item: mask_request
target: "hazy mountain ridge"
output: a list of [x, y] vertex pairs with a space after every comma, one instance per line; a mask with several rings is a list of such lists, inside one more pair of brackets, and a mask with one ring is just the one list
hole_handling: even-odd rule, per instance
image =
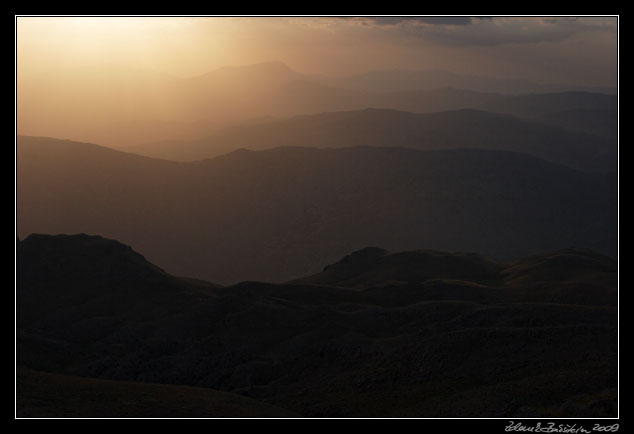
[[281, 281], [317, 272], [314, 264], [331, 262], [336, 258], [370, 243], [394, 250], [412, 249], [421, 245], [440, 250], [472, 250], [506, 261], [537, 252], [573, 244], [616, 256], [616, 175], [583, 173], [522, 154], [497, 151], [471, 150], [424, 151], [394, 148], [348, 148], [338, 149], [278, 148], [266, 151], [238, 151], [210, 160], [193, 163], [179, 163], [157, 160], [86, 144], [22, 137], [18, 141], [18, 226], [21, 239], [32, 232], [61, 233], [98, 233], [135, 245], [147, 258], [179, 275], [195, 277], [225, 284], [239, 279]]
[[587, 109], [579, 108], [544, 114], [539, 117], [539, 121], [574, 131], [582, 132], [605, 138], [611, 140], [617, 140], [619, 132], [619, 121], [618, 110], [612, 109]]
[[567, 110], [580, 109], [618, 110], [618, 95], [614, 95], [600, 94], [588, 92], [564, 92], [560, 93], [531, 94], [512, 96], [508, 96], [489, 102], [483, 103], [480, 109], [496, 112], [505, 113], [516, 116], [522, 117], [533, 118], [544, 115], [548, 113], [555, 113]]
[[[24, 89], [18, 82], [18, 134], [74, 138], [81, 141], [91, 141], [110, 146], [125, 146], [157, 140], [158, 130], [164, 139], [182, 139], [205, 136], [217, 128], [248, 119], [266, 116], [290, 116], [376, 107], [417, 112], [431, 112], [471, 108], [512, 113], [527, 111], [518, 108], [514, 98], [507, 95], [447, 86], [400, 91], [366, 91], [331, 85], [294, 71], [279, 62], [268, 62], [244, 67], [223, 68], [195, 77], [181, 79], [151, 72], [119, 70], [113, 72], [96, 68], [82, 73], [82, 80], [71, 80], [63, 74], [39, 77], [34, 88]], [[609, 95], [614, 101], [612, 108], [616, 106], [616, 96]]]
[[394, 146], [425, 150], [466, 148], [493, 149], [528, 153], [548, 160], [578, 168], [590, 170], [617, 171], [617, 141], [603, 139], [501, 114], [469, 109], [423, 114], [383, 109], [366, 109], [357, 111], [327, 113], [225, 128], [205, 139], [190, 141], [168, 141], [130, 147], [126, 150], [144, 155], [180, 161], [190, 161], [212, 157], [241, 148], [260, 150], [283, 146], [298, 146], [324, 148], [331, 147], [335, 148], [361, 146], [389, 147]]
[[[168, 390], [164, 387], [74, 379], [65, 375], [198, 386], [244, 395], [264, 404], [235, 398], [212, 391], [206, 395], [225, 411], [244, 415], [283, 411], [263, 404], [286, 408], [302, 416], [518, 417], [527, 413], [543, 417], [612, 417], [616, 410], [616, 263], [590, 251], [571, 249], [525, 259], [507, 267], [476, 255], [425, 251], [390, 253], [381, 249], [364, 249], [338, 261], [340, 267], [352, 266], [356, 289], [301, 283], [275, 285], [248, 281], [228, 288], [195, 285], [163, 274], [157, 269], [150, 275], [120, 272], [126, 267], [104, 274], [94, 273], [109, 266], [98, 258], [107, 252], [136, 268], [136, 256], [116, 242], [98, 237], [33, 235], [18, 243], [17, 302], [27, 310], [18, 312], [18, 362], [21, 367], [44, 370], [64, 375], [32, 374], [18, 382], [18, 413], [26, 414], [39, 408], [32, 398], [33, 390], [52, 407], [63, 411], [68, 402], [80, 403], [74, 414], [100, 415], [99, 408], [68, 397], [71, 392], [89, 397], [100, 391], [116, 400], [120, 393], [145, 393], [127, 406], [106, 405], [101, 416], [142, 414], [145, 399]], [[543, 260], [555, 267], [572, 255], [591, 267], [564, 269], [565, 280], [552, 274], [549, 292], [532, 294], [521, 290], [539, 282]], [[551, 295], [572, 278], [581, 289], [585, 282], [597, 281], [608, 297], [599, 292], [581, 305], [562, 297], [553, 304]], [[180, 394], [176, 402], [186, 414], [202, 410], [191, 402], [204, 391], [169, 386]], [[25, 322], [31, 304], [22, 302], [36, 289], [48, 307], [47, 314]], [[498, 277], [497, 283], [485, 284], [463, 280], [466, 265]], [[59, 261], [77, 265], [71, 272], [48, 266], [39, 259], [53, 248]], [[376, 281], [377, 259], [394, 273], [381, 282]], [[413, 278], [422, 262], [431, 265], [422, 281]], [[88, 301], [74, 304], [69, 288], [84, 293]], [[507, 274], [526, 277], [509, 285], [500, 279]], [[435, 274], [432, 258], [450, 266]], [[162, 286], [164, 278], [171, 278], [173, 286]], [[170, 412], [171, 399], [161, 405]], [[39, 387], [28, 378], [38, 378]], [[369, 282], [362, 277], [375, 274]]]
[[448, 87], [467, 89], [482, 92], [509, 94], [536, 93], [574, 91], [585, 91], [610, 94], [615, 94], [617, 89], [606, 87], [589, 87], [536, 83], [529, 80], [459, 74], [448, 71], [431, 69], [427, 70], [409, 70], [390, 69], [370, 71], [365, 73], [338, 77], [314, 76], [315, 80], [331, 85], [365, 91], [393, 91], [426, 90]]

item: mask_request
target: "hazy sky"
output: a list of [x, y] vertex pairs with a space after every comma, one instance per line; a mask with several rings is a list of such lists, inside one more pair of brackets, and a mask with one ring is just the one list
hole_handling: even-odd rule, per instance
[[181, 77], [199, 75], [219, 67], [250, 64], [278, 59], [302, 73], [349, 74], [375, 69], [444, 69], [460, 73], [524, 78], [542, 82], [554, 82], [578, 85], [617, 86], [617, 17], [455, 17], [321, 17], [145, 17], [17, 17], [17, 49], [18, 77], [61, 72], [84, 66], [113, 65], [154, 70]]

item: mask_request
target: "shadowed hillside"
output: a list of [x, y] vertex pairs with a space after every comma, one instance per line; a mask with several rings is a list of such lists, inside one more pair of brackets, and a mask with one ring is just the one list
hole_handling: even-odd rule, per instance
[[330, 263], [351, 251], [374, 244], [394, 251], [416, 249], [423, 245], [431, 249], [455, 251], [477, 251], [507, 263], [522, 256], [572, 245], [616, 256], [617, 186], [616, 175], [584, 173], [519, 153], [482, 150], [421, 151], [395, 148], [354, 148], [336, 149], [280, 148], [257, 152], [241, 150], [210, 160], [192, 163], [177, 163], [127, 154], [92, 145], [44, 138], [19, 137], [17, 175], [17, 214], [20, 239], [31, 233], [98, 233], [133, 245], [150, 260], [178, 275], [201, 278], [222, 284], [245, 280], [283, 281], [318, 272], [320, 264]]
[[[476, 254], [450, 253], [425, 250], [397, 253], [370, 247], [344, 257], [317, 275], [286, 284], [246, 282], [227, 288], [171, 277], [119, 242], [89, 235], [31, 235], [17, 244], [17, 293], [18, 416], [107, 416], [178, 415], [251, 417], [298, 414], [302, 416], [529, 417], [612, 417], [616, 415], [617, 355], [616, 266], [614, 260], [587, 250], [569, 249], [530, 257], [507, 266]], [[139, 383], [159, 383], [210, 388], [204, 389]], [[586, 296], [581, 304], [574, 296], [578, 290]], [[547, 281], [551, 289], [532, 291]], [[39, 311], [35, 298], [48, 309]], [[593, 295], [585, 291], [587, 285], [595, 287]]]
[[17, 417], [24, 418], [150, 418], [260, 418], [268, 417], [283, 418], [299, 417], [292, 412], [256, 401], [242, 396], [206, 388], [102, 380], [46, 373], [18, 367], [17, 374]]
[[[64, 309], [69, 306], [82, 306], [85, 311], [103, 312], [109, 315], [117, 315], [138, 309], [151, 308], [143, 297], [158, 303], [167, 296], [170, 299], [180, 293], [190, 293], [193, 297], [199, 292], [205, 293], [206, 289], [215, 286], [207, 283], [183, 285], [183, 281], [176, 280], [161, 269], [146, 261], [144, 257], [132, 250], [129, 246], [97, 236], [89, 236], [82, 234], [73, 236], [61, 235], [53, 237], [47, 235], [33, 234], [19, 243], [18, 253], [29, 258], [28, 263], [18, 262], [17, 271], [23, 278], [24, 289], [20, 291], [17, 312], [19, 325], [27, 325], [37, 321], [44, 321], [51, 310]], [[52, 274], [69, 277], [69, 281], [62, 293], [50, 293], [47, 281], [41, 281], [41, 274]], [[71, 322], [80, 320], [69, 315], [65, 320]], [[128, 299], [126, 303], [120, 302], [134, 292], [135, 297]], [[38, 273], [30, 272], [34, 268], [38, 268]]]

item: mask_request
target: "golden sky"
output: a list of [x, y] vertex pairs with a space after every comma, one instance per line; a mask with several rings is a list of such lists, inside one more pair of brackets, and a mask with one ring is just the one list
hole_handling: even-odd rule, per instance
[[[232, 70], [205, 80], [196, 80], [219, 68], [279, 61], [301, 74], [347, 75], [387, 69], [445, 70], [460, 74], [520, 79], [571, 86], [617, 87], [618, 58], [616, 17], [403, 17], [36, 17], [16, 16], [17, 113], [19, 134], [69, 138], [113, 145], [197, 134], [202, 135], [220, 124], [262, 116], [292, 115], [289, 103], [275, 112], [266, 112], [279, 97], [272, 88], [276, 79], [259, 85]], [[312, 113], [320, 109], [311, 102], [320, 98], [320, 91], [303, 90], [309, 93], [302, 100], [306, 107], [295, 107], [297, 113]]]
[[372, 69], [446, 69], [461, 73], [519, 77], [544, 82], [568, 81], [572, 85], [616, 86], [617, 34], [617, 19], [593, 17], [574, 18], [497, 17], [492, 19], [461, 17], [422, 17], [406, 19], [390, 17], [369, 18], [263, 17], [17, 17], [17, 49], [19, 75], [48, 74], [87, 66], [106, 65], [148, 69], [181, 77], [199, 75], [216, 68], [278, 60], [303, 73], [345, 74], [360, 73]]

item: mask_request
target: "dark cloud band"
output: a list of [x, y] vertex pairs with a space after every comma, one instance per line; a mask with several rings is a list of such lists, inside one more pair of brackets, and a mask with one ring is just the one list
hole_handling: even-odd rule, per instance
[[378, 25], [396, 25], [405, 22], [411, 22], [435, 25], [443, 25], [460, 26], [472, 24], [473, 20], [472, 17], [464, 16], [431, 16], [421, 17], [399, 16], [390, 16], [388, 17], [359, 17], [363, 20]]

